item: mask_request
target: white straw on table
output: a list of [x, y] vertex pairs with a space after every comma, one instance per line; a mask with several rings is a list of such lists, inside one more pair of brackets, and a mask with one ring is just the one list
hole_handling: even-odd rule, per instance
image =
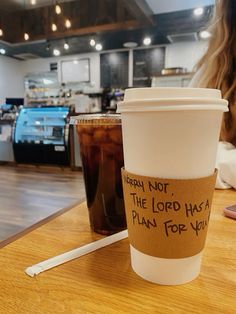
[[30, 276], [33, 277], [44, 271], [65, 263], [72, 260], [87, 254], [104, 247], [111, 244], [119, 241], [128, 237], [128, 234], [127, 230], [125, 230], [112, 235], [111, 235], [83, 246], [62, 254], [49, 259], [29, 267], [25, 269], [25, 273]]

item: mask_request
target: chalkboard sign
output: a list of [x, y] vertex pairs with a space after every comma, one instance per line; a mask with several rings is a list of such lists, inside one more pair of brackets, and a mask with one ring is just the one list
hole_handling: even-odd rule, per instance
[[159, 47], [155, 48], [143, 49], [138, 49], [133, 51], [133, 85], [134, 87], [151, 86], [151, 80], [152, 76], [156, 76], [156, 75], [161, 73], [161, 71], [165, 66], [164, 67], [165, 61], [165, 48], [163, 47]]
[[61, 78], [62, 82], [66, 83], [75, 82], [89, 82], [90, 80], [90, 60], [87, 58], [83, 59], [67, 60], [61, 62]]
[[100, 63], [101, 87], [106, 88], [123, 88], [128, 86], [128, 52], [126, 51], [124, 52], [105, 53], [100, 55]]

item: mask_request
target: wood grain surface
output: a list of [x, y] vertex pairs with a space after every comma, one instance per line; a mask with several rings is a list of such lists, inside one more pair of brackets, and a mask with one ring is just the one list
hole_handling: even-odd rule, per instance
[[235, 237], [236, 221], [225, 217], [223, 213], [223, 207], [236, 202], [236, 192], [231, 190], [225, 191], [215, 191], [210, 225], [202, 263], [201, 275], [190, 283], [179, 286], [162, 286], [150, 283], [142, 279], [133, 272], [130, 265], [129, 246], [128, 240], [124, 240], [40, 274], [33, 278], [27, 276], [24, 272], [25, 268], [39, 262], [102, 237], [90, 231], [85, 203], [74, 208], [5, 247], [0, 250], [0, 313], [8, 314], [49, 313], [96, 313], [100, 314], [125, 313], [212, 313], [231, 314], [235, 313], [236, 305], [235, 291], [236, 287], [236, 242]]
[[20, 166], [14, 167], [0, 166], [0, 248], [21, 234], [30, 230], [46, 219], [52, 218], [69, 208], [85, 198], [84, 184], [81, 172], [73, 172], [66, 168], [52, 167], [32, 167]]

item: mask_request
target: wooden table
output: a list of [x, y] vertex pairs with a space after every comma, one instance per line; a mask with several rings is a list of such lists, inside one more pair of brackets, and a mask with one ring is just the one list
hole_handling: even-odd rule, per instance
[[5, 247], [0, 250], [0, 313], [25, 313], [69, 313], [157, 313], [214, 313], [231, 314], [236, 312], [236, 232], [236, 221], [223, 216], [222, 210], [225, 206], [236, 202], [236, 191], [215, 191], [210, 225], [202, 265], [202, 270], [200, 276], [190, 283], [180, 286], [162, 286], [150, 283], [137, 276], [132, 270], [130, 265], [129, 246], [127, 239], [40, 274], [33, 278], [27, 276], [24, 272], [25, 268], [46, 259], [100, 238], [102, 237], [90, 231], [88, 223], [87, 211], [85, 203], [74, 208]]

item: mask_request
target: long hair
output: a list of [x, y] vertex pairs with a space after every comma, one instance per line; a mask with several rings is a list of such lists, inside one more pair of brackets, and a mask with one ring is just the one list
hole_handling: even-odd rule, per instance
[[215, 12], [209, 28], [212, 35], [210, 39], [207, 51], [197, 64], [196, 69], [203, 69], [201, 76], [196, 84], [196, 87], [204, 87], [220, 89], [223, 97], [229, 101], [229, 112], [224, 114], [224, 118], [222, 124], [221, 139], [231, 142], [236, 146], [236, 66], [236, 0], [216, 0]]

